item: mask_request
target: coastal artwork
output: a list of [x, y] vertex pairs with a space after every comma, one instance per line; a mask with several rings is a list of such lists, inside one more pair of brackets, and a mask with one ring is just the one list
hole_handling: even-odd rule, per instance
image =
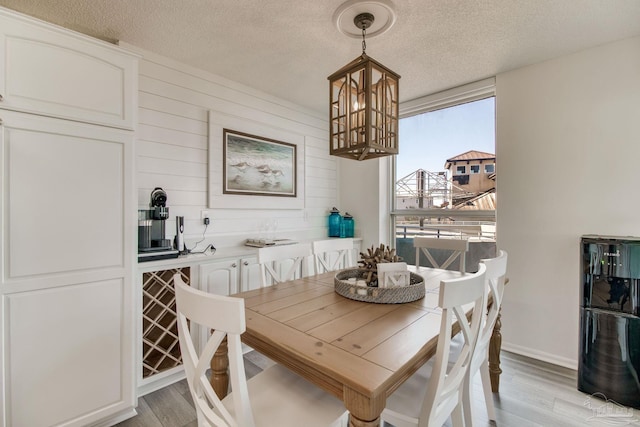
[[223, 194], [257, 195], [266, 196], [296, 197], [296, 145], [230, 130], [223, 129]]

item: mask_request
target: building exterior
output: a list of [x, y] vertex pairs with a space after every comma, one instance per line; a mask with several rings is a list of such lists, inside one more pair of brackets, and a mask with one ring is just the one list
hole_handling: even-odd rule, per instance
[[495, 154], [472, 150], [446, 160], [445, 165], [446, 171], [432, 172], [420, 169], [396, 181], [396, 209], [432, 209], [436, 208], [455, 209], [470, 209], [495, 210], [495, 186], [496, 178], [495, 165]]
[[495, 170], [496, 159], [495, 154], [471, 150], [446, 160], [445, 167], [449, 172], [451, 177], [454, 205], [458, 204], [456, 199], [464, 199], [475, 196], [489, 191], [495, 188], [495, 179], [496, 175]]

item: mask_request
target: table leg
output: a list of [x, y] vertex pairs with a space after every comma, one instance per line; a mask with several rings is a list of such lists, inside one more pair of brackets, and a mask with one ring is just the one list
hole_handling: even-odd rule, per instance
[[386, 404], [386, 396], [384, 395], [371, 398], [363, 395], [355, 390], [345, 387], [344, 394], [344, 401], [346, 408], [350, 411], [349, 420], [349, 427], [380, 427], [380, 416]]
[[501, 330], [501, 310], [500, 308], [496, 321], [492, 335], [490, 339], [489, 350], [489, 374], [490, 374], [492, 393], [499, 393], [499, 381], [502, 371], [500, 367], [500, 355], [502, 339]]
[[227, 395], [229, 385], [228, 366], [229, 368], [228, 349], [227, 338], [225, 337], [211, 360], [210, 365], [212, 372], [210, 382], [214, 391], [215, 391], [217, 396], [221, 399]]

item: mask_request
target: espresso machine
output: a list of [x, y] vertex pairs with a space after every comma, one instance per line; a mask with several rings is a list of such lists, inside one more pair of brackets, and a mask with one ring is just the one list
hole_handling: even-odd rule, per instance
[[150, 201], [150, 209], [138, 210], [138, 261], [140, 262], [178, 257], [179, 251], [173, 248], [171, 239], [166, 239], [165, 230], [166, 221], [169, 217], [169, 209], [166, 205], [167, 197], [166, 193], [161, 187], [157, 187], [151, 192]]

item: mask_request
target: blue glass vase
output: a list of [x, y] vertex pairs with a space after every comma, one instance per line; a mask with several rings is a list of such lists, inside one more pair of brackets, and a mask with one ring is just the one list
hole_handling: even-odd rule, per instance
[[343, 237], [349, 238], [350, 237], [354, 237], [354, 229], [355, 227], [353, 217], [347, 212], [346, 212], [342, 220], [343, 221], [344, 235]]
[[342, 218], [338, 209], [334, 207], [330, 212], [328, 220], [328, 226], [329, 230], [328, 235], [330, 237], [340, 237], [340, 230], [341, 226]]

